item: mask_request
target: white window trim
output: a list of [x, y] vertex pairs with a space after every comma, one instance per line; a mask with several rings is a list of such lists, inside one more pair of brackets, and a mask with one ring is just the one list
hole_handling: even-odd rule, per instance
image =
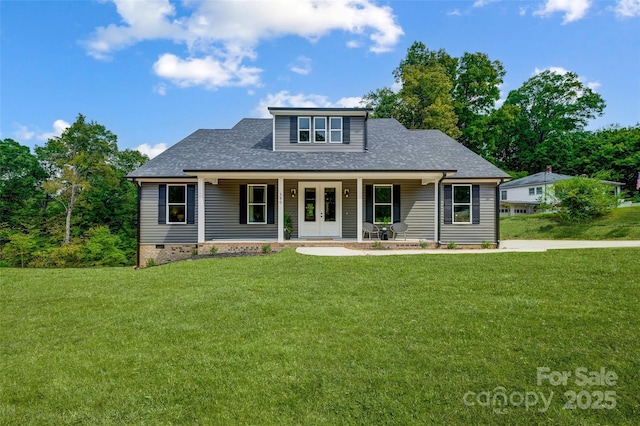
[[[328, 142], [331, 143], [340, 143], [340, 145], [343, 141], [343, 117], [329, 117], [328, 120], [328, 128], [329, 126], [328, 133]], [[340, 125], [339, 129], [332, 129], [331, 126], [331, 120], [335, 120], [333, 119], [337, 119], [340, 121]], [[340, 135], [339, 141], [333, 141], [331, 137], [331, 135], [332, 131], [339, 131]]]
[[[312, 132], [313, 134], [313, 142], [316, 143], [327, 143], [328, 141], [327, 127], [328, 127], [328, 117], [316, 116], [311, 119], [313, 124], [312, 126], [313, 130]], [[324, 131], [325, 136], [325, 140], [324, 141], [320, 141], [316, 140], [316, 131]], [[323, 128], [316, 128], [316, 119], [324, 119], [325, 123], [325, 127]]]
[[507, 200], [507, 190], [501, 190], [501, 200]]
[[[313, 139], [313, 121], [312, 117], [308, 116], [301, 116], [299, 117], [298, 118], [298, 130], [297, 134], [298, 138], [298, 143], [311, 143]], [[301, 129], [300, 125], [300, 121], [303, 119], [308, 119], [309, 121], [309, 129]], [[301, 131], [308, 131], [309, 133], [309, 140], [305, 141], [301, 141], [300, 135]]]
[[[391, 211], [390, 220], [391, 225], [394, 219], [393, 216], [393, 184], [374, 184], [373, 187], [373, 195], [372, 193], [373, 199], [373, 218], [374, 224], [382, 224], [382, 222], [375, 222], [376, 216], [376, 205], [384, 205], [382, 206], [390, 205], [390, 213]], [[390, 189], [391, 199], [389, 203], [376, 203], [376, 197], [375, 199], [376, 191], [376, 187], [389, 187]]]
[[[267, 191], [268, 187], [267, 184], [247, 184], [247, 224], [252, 225], [260, 225], [267, 224], [267, 202], [268, 196]], [[264, 222], [253, 222], [250, 220], [251, 216], [251, 212], [250, 205], [264, 205]], [[252, 190], [255, 187], [264, 187], [264, 203], [249, 202], [251, 196]]]
[[[187, 224], [187, 215], [188, 217], [187, 210], [188, 206], [187, 205], [187, 184], [167, 184], [166, 189], [166, 224]], [[170, 187], [184, 187], [184, 203], [170, 203], [169, 200]], [[183, 221], [179, 222], [170, 222], [170, 206], [184, 206], [185, 216]]]
[[542, 195], [543, 193], [543, 188], [541, 187], [536, 187], [536, 195]]
[[[452, 218], [452, 224], [460, 224], [464, 225], [473, 223], [473, 190], [472, 185], [468, 184], [453, 184], [452, 187], [452, 192], [451, 197], [452, 205], [451, 210]], [[469, 203], [455, 203], [455, 187], [469, 187]], [[457, 222], [455, 219], [455, 206], [465, 206], [467, 205], [469, 206], [469, 221], [465, 222]]]
[[528, 191], [529, 196], [535, 195], [535, 187], [530, 187], [529, 186]]

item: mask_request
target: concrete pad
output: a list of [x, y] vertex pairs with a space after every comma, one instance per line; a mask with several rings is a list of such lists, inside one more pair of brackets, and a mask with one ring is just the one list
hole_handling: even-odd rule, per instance
[[430, 254], [496, 254], [510, 252], [542, 252], [555, 249], [607, 248], [632, 247], [640, 247], [640, 241], [636, 240], [602, 241], [568, 240], [509, 240], [501, 242], [501, 249], [469, 249], [449, 250], [445, 248], [437, 249], [375, 250], [357, 250], [344, 247], [297, 247], [296, 252], [302, 254], [320, 256], [376, 256]]

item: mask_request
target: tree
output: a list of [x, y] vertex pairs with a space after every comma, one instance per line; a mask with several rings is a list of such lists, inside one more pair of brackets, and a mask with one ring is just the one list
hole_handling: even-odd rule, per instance
[[46, 173], [39, 163], [36, 157], [32, 155], [28, 147], [22, 145], [11, 139], [0, 140], [0, 223], [15, 225], [18, 217], [17, 212], [26, 207], [28, 202], [38, 195], [39, 187], [46, 177]]
[[519, 89], [509, 93], [504, 106], [518, 106], [520, 113], [518, 127], [520, 131], [518, 153], [522, 167], [531, 173], [539, 171], [546, 165], [563, 166], [554, 162], [552, 154], [566, 151], [566, 135], [583, 129], [591, 118], [601, 114], [606, 105], [601, 96], [583, 84], [574, 72], [561, 73], [547, 70], [527, 80]]
[[64, 243], [68, 245], [70, 241], [72, 217], [76, 202], [82, 191], [89, 189], [92, 177], [106, 173], [110, 169], [109, 162], [117, 152], [117, 137], [103, 126], [93, 121], [87, 123], [83, 115], [79, 114], [75, 122], [58, 137], [50, 138], [45, 146], [36, 148], [37, 155], [54, 173], [51, 178], [45, 185], [45, 189], [64, 205], [65, 211], [65, 230]]
[[594, 179], [578, 177], [556, 182], [551, 188], [550, 194], [551, 198], [556, 200], [558, 210], [556, 213], [561, 222], [565, 223], [582, 222], [587, 222], [604, 215], [617, 206], [617, 198], [614, 194], [611, 186]]
[[367, 107], [372, 108], [374, 117], [394, 117], [406, 127], [412, 129], [438, 129], [454, 138], [459, 138], [462, 143], [478, 152], [482, 151], [484, 143], [474, 139], [482, 127], [481, 120], [494, 109], [495, 102], [499, 99], [499, 86], [505, 73], [501, 63], [497, 61], [491, 61], [485, 53], [466, 53], [460, 58], [452, 57], [444, 49], [430, 50], [422, 42], [415, 42], [408, 48], [407, 53], [393, 73], [396, 83], [402, 88], [396, 93], [388, 88], [379, 89], [364, 96]]

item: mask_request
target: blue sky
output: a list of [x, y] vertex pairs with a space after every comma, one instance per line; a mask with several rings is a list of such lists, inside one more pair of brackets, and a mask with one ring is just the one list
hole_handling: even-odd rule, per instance
[[369, 91], [394, 84], [391, 73], [414, 41], [422, 41], [429, 49], [444, 49], [453, 56], [480, 51], [502, 62], [507, 72], [502, 88], [502, 98], [540, 70], [552, 68], [559, 72], [574, 71], [608, 103], [604, 116], [592, 121], [590, 129], [616, 123], [625, 126], [640, 123], [640, 0], [438, 1], [385, 1], [363, 0], [325, 1], [201, 1], [191, 0], [17, 1], [0, 1], [0, 138], [12, 138], [27, 146], [45, 145], [47, 138], [58, 134], [81, 113], [117, 134], [119, 149], [136, 148], [153, 156], [200, 128], [228, 128], [244, 117], [268, 117], [266, 106], [357, 106], [360, 98]]

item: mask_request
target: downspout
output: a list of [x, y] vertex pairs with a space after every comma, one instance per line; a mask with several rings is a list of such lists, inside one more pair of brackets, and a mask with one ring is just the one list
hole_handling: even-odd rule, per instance
[[367, 111], [365, 115], [364, 135], [364, 151], [367, 152], [368, 152], [368, 118], [369, 114]]
[[437, 249], [442, 245], [441, 240], [441, 223], [442, 225], [441, 217], [441, 213], [442, 191], [441, 184], [446, 176], [446, 172], [442, 172], [442, 177], [438, 180], [437, 185], [438, 196], [437, 205], [437, 234], [436, 238], [437, 244]]
[[501, 217], [500, 210], [500, 186], [504, 181], [504, 179], [501, 179], [499, 184], [496, 187], [495, 201], [496, 205], [495, 206], [496, 210], [495, 217], [495, 232], [496, 248], [500, 248], [500, 215]]
[[140, 268], [140, 255], [141, 257], [140, 248], [140, 235], [141, 237], [140, 228], [141, 206], [141, 186], [140, 182], [139, 182], [134, 179], [133, 182], [137, 188], [137, 214], [136, 229], [137, 227], [136, 234], [137, 243], [136, 264], [136, 269]]

